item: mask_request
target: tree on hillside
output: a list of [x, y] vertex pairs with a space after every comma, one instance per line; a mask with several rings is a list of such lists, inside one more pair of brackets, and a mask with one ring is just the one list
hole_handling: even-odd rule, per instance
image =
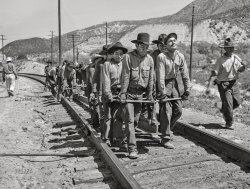
[[17, 56], [17, 60], [28, 60], [27, 56], [24, 54], [20, 54]]

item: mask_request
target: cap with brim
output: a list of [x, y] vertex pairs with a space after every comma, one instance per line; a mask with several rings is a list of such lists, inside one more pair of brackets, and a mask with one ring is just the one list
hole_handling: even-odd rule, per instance
[[236, 46], [231, 39], [232, 38], [227, 38], [225, 39], [223, 44], [219, 45], [220, 48], [231, 48]]
[[132, 40], [131, 42], [137, 44], [142, 44], [149, 45], [150, 43], [149, 44], [150, 38], [150, 37], [148, 33], [140, 33], [137, 35], [137, 39], [136, 40]]
[[172, 39], [172, 37], [176, 39], [177, 41], [177, 34], [175, 33], [171, 33], [169, 34], [168, 34], [166, 38], [164, 40], [164, 44], [166, 44], [171, 37]]
[[74, 68], [75, 66], [73, 62], [70, 62], [68, 65], [68, 67], [70, 67]]
[[164, 41], [167, 36], [166, 34], [160, 34], [158, 38], [158, 40], [153, 40], [152, 43], [154, 44], [158, 44], [156, 45], [162, 44], [163, 46], [164, 42]]
[[128, 49], [123, 46], [120, 42], [117, 42], [111, 46], [108, 50], [109, 55], [110, 54], [117, 50], [122, 50], [124, 54], [127, 53]]

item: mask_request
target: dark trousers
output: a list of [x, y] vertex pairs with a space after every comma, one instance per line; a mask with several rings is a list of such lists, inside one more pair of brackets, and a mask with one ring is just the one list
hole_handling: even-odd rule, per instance
[[[142, 107], [142, 103], [127, 103], [125, 109], [125, 120], [126, 130], [128, 142], [128, 150], [131, 151], [135, 150], [137, 148], [136, 146], [135, 127], [138, 126], [140, 116]], [[142, 100], [142, 98], [143, 90], [137, 89], [133, 89], [129, 88], [128, 91], [127, 95], [127, 99], [132, 100]]]
[[233, 109], [238, 108], [242, 101], [240, 94], [239, 86], [237, 81], [236, 80], [232, 80], [234, 81], [220, 82], [218, 85], [218, 89], [222, 103], [222, 107], [221, 111], [223, 114], [225, 118], [226, 123], [231, 124], [233, 123]]
[[[171, 101], [163, 103], [161, 103], [160, 108], [160, 126], [159, 130], [162, 135], [162, 138], [166, 139], [170, 139], [171, 137], [171, 133], [170, 129], [175, 125], [177, 120], [181, 117], [182, 113], [182, 101], [180, 100], [176, 100], [178, 101]], [[176, 80], [176, 79], [165, 80], [165, 85], [167, 93], [168, 98], [175, 98], [180, 97], [180, 94], [177, 81]]]
[[103, 136], [104, 140], [109, 140], [111, 135], [113, 139], [115, 139], [114, 138], [123, 140], [123, 130], [122, 132], [123, 119], [124, 115], [123, 114], [123, 108], [124, 108], [119, 102], [115, 102], [115, 101], [111, 103], [104, 103], [104, 119], [103, 132]]
[[57, 97], [59, 101], [61, 98], [61, 96], [63, 92], [63, 81], [61, 77], [57, 77], [57, 84], [58, 88]]
[[65, 95], [70, 98], [73, 98], [73, 87], [72, 89], [73, 85], [73, 79], [67, 79], [67, 83], [69, 90], [68, 88], [65, 92]]

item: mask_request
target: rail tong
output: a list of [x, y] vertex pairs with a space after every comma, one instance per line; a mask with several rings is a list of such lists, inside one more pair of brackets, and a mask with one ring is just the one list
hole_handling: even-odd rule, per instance
[[[160, 100], [152, 100], [154, 101], [147, 100], [144, 98], [141, 100], [126, 100], [123, 102], [128, 103], [150, 103], [152, 104], [157, 102], [162, 103], [168, 102], [171, 101], [181, 100], [183, 99], [179, 97], [177, 98], [171, 98]], [[115, 97], [114, 101], [121, 102], [122, 102], [120, 99], [116, 98]]]

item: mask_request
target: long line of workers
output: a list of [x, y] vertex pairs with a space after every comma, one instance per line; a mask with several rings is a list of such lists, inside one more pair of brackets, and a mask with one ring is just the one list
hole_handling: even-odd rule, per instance
[[[119, 145], [120, 149], [128, 151], [128, 157], [133, 159], [138, 158], [137, 144], [136, 141], [135, 130], [138, 126], [139, 120], [141, 114], [147, 114], [148, 118], [152, 121], [151, 124], [160, 124], [158, 131], [161, 138], [161, 145], [169, 149], [174, 149], [175, 147], [172, 142], [172, 134], [171, 132], [174, 128], [176, 121], [182, 116], [182, 100], [187, 100], [190, 93], [190, 81], [186, 61], [184, 56], [177, 48], [177, 33], [163, 34], [159, 35], [158, 40], [153, 40], [152, 43], [156, 44], [158, 48], [151, 53], [148, 53], [148, 48], [151, 43], [149, 33], [138, 33], [137, 39], [130, 41], [135, 44], [135, 49], [131, 52], [119, 42], [109, 45], [104, 45], [101, 52], [92, 56], [90, 62], [86, 68], [74, 69], [74, 62], [64, 61], [64, 65], [57, 70], [55, 69], [45, 70], [48, 76], [48, 80], [57, 81], [58, 89], [58, 99], [62, 93], [69, 95], [69, 100], [72, 100], [73, 89], [76, 85], [76, 81], [86, 83], [85, 94], [88, 98], [92, 111], [92, 122], [95, 127], [100, 129], [102, 138], [108, 145]], [[178, 86], [177, 75], [181, 76], [184, 88], [184, 93], [180, 94], [180, 90]], [[146, 100], [155, 103], [141, 103]], [[177, 98], [181, 100], [170, 100]], [[158, 108], [158, 114], [155, 112]]]

